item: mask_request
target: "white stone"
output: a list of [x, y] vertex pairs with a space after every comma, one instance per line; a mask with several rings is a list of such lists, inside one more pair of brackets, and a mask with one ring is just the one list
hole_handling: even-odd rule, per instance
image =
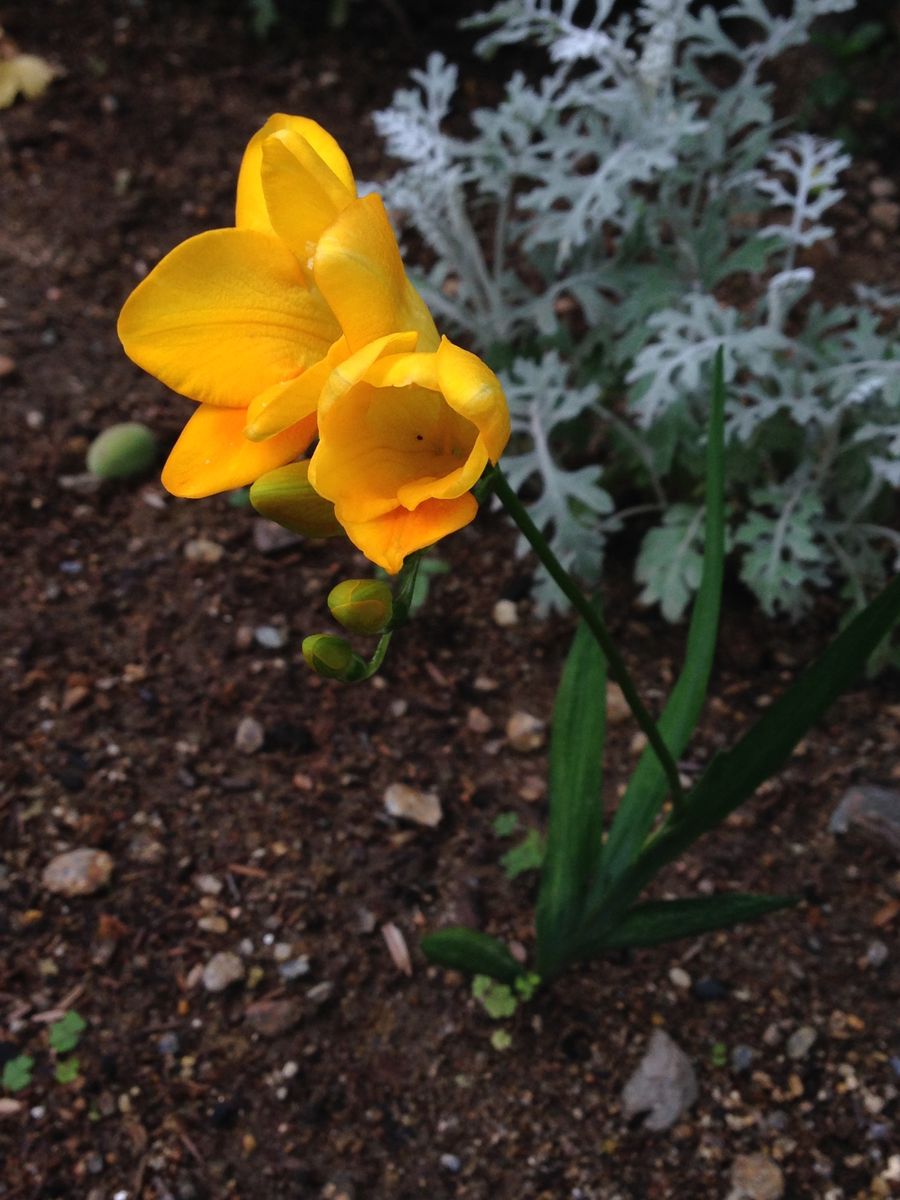
[[389, 815], [411, 821], [417, 824], [433, 828], [439, 824], [442, 818], [442, 809], [440, 800], [436, 794], [423, 791], [402, 783], [392, 783], [384, 792], [384, 807]]

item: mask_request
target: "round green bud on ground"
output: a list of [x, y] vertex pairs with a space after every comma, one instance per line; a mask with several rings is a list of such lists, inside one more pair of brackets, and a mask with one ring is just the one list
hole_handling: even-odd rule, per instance
[[306, 637], [302, 644], [303, 657], [311, 668], [321, 676], [346, 682], [354, 682], [362, 679], [368, 669], [365, 662], [344, 639], [330, 635], [319, 634]]
[[326, 538], [344, 533], [334, 514], [334, 505], [319, 495], [308, 482], [309, 461], [300, 461], [269, 471], [254, 482], [249, 493], [250, 502], [259, 514], [294, 533], [311, 538]]
[[351, 632], [368, 635], [377, 635], [383, 631], [391, 619], [393, 608], [393, 596], [390, 588], [385, 582], [378, 580], [351, 580], [344, 580], [333, 588], [328, 597], [328, 606], [335, 620]]
[[114, 425], [106, 429], [95, 438], [87, 451], [86, 464], [88, 471], [100, 479], [122, 479], [141, 475], [153, 466], [158, 456], [158, 445], [156, 437], [150, 429], [141, 423], [129, 422]]

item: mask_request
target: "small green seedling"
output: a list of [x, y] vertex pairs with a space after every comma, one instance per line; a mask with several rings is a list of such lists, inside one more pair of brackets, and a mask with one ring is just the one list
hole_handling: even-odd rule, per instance
[[507, 878], [511, 881], [526, 872], [540, 869], [544, 860], [546, 849], [546, 839], [537, 829], [531, 829], [522, 841], [504, 854], [500, 860], [501, 865]]
[[519, 819], [517, 814], [512, 811], [508, 811], [499, 814], [495, 819], [492, 826], [494, 834], [501, 838], [506, 838], [512, 836], [517, 830], [519, 826]]
[[14, 1057], [5, 1063], [0, 1081], [4, 1089], [11, 1092], [18, 1092], [27, 1087], [31, 1082], [34, 1060], [32, 1056], [25, 1054]]
[[58, 1061], [55, 1070], [55, 1078], [58, 1083], [63, 1084], [68, 1084], [74, 1082], [78, 1077], [80, 1069], [79, 1060], [77, 1056], [73, 1056]]
[[49, 1026], [49, 1043], [52, 1050], [58, 1055], [68, 1054], [75, 1049], [79, 1042], [82, 1034], [87, 1027], [85, 1020], [74, 1010], [70, 1010], [61, 1018]]

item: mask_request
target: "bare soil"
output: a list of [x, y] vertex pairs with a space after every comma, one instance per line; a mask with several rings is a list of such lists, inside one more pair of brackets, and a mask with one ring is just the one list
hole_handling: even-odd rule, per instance
[[[529, 564], [514, 559], [512, 533], [490, 513], [440, 549], [452, 570], [434, 583], [425, 613], [398, 637], [380, 679], [349, 691], [310, 676], [298, 652], [302, 635], [328, 626], [324, 597], [335, 581], [365, 567], [337, 542], [260, 552], [253, 515], [221, 498], [195, 504], [169, 499], [155, 479], [85, 489], [78, 481], [89, 439], [114, 420], [142, 419], [170, 445], [190, 408], [127, 362], [114, 337], [115, 314], [139, 275], [180, 239], [229, 220], [241, 146], [274, 109], [318, 118], [342, 141], [362, 179], [387, 171], [368, 118], [432, 47], [468, 57], [470, 44], [452, 29], [458, 6], [427, 15], [424, 4], [357, 4], [345, 31], [329, 31], [317, 5], [301, 9], [261, 44], [248, 35], [243, 5], [58, 0], [2, 6], [7, 35], [66, 70], [41, 99], [0, 113], [0, 353], [12, 360], [2, 388], [3, 746], [0, 804], [0, 1054], [35, 1056], [35, 1079], [0, 1116], [0, 1199], [99, 1200], [487, 1197], [601, 1200], [725, 1197], [736, 1156], [763, 1153], [782, 1167], [788, 1198], [888, 1196], [887, 1160], [898, 1152], [897, 939], [900, 875], [886, 845], [830, 835], [827, 818], [854, 781], [900, 787], [900, 689], [896, 675], [858, 685], [800, 747], [787, 770], [660, 883], [660, 895], [733, 888], [799, 893], [803, 903], [758, 925], [601, 963], [574, 974], [505, 1022], [513, 1043], [500, 1052], [465, 980], [427, 966], [417, 946], [421, 932], [459, 919], [530, 947], [534, 874], [507, 881], [493, 819], [512, 810], [524, 830], [545, 823], [544, 752], [515, 753], [503, 731], [517, 709], [547, 719], [572, 623], [535, 620], [527, 598]], [[740, 731], [826, 641], [837, 614], [828, 597], [800, 629], [764, 621], [733, 585], [710, 704], [686, 773]], [[621, 1117], [619, 1095], [655, 1027], [665, 1027], [697, 1065], [700, 1099], [671, 1131], [655, 1135]], [[649, 697], [657, 703], [677, 670], [684, 632], [635, 607], [627, 542], [610, 570], [607, 612]], [[890, 164], [863, 161], [853, 177], [832, 277], [895, 283], [896, 247], [870, 239], [867, 184]], [[68, 901], [42, 887], [42, 870], [56, 854], [77, 845], [105, 849], [115, 864], [108, 887]], [[45, 1029], [56, 1013], [73, 1008], [87, 1019], [75, 1083], [56, 1082]], [[436, 830], [407, 825], [384, 814], [384, 788], [397, 780], [438, 793], [445, 815]], [[625, 721], [612, 729], [606, 798], [612, 805], [636, 753], [633, 728]], [[219, 950], [241, 955], [246, 978], [220, 995], [205, 991], [198, 972]], [[390, 922], [402, 933], [413, 960], [409, 977], [394, 964], [381, 929]], [[263, 725], [265, 745], [252, 755], [235, 747], [236, 728], [249, 715]], [[518, 603], [519, 624], [501, 629], [491, 617], [500, 596]], [[817, 1033], [804, 1057], [790, 1058], [786, 1039], [804, 1025]], [[197, 538], [217, 544], [219, 561], [195, 562], [184, 551]], [[260, 646], [253, 630], [266, 624], [287, 632], [284, 648]], [[309, 973], [286, 981], [278, 957], [309, 957]], [[466, 59], [478, 87], [491, 87], [491, 70]], [[259, 1032], [274, 1011], [291, 1027]], [[752, 1050], [750, 1066], [734, 1066], [735, 1047]]]

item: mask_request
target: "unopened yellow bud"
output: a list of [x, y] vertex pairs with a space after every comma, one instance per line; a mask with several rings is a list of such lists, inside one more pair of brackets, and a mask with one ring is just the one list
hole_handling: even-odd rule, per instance
[[367, 670], [367, 666], [365, 662], [344, 639], [331, 635], [319, 634], [306, 637], [302, 644], [302, 653], [309, 666], [318, 674], [324, 677], [349, 682], [355, 682], [363, 678]]
[[157, 439], [151, 430], [144, 425], [136, 422], [127, 422], [112, 425], [99, 434], [90, 445], [86, 458], [86, 465], [89, 472], [100, 479], [122, 479], [142, 474], [154, 464], [158, 453]]
[[254, 482], [249, 493], [250, 502], [260, 515], [295, 533], [311, 538], [327, 538], [344, 532], [334, 514], [334, 505], [319, 495], [308, 482], [309, 461], [301, 461], [269, 471]]
[[328, 606], [335, 620], [351, 632], [368, 635], [376, 635], [383, 631], [391, 619], [393, 608], [393, 596], [390, 588], [385, 582], [378, 580], [343, 580], [328, 595]]

